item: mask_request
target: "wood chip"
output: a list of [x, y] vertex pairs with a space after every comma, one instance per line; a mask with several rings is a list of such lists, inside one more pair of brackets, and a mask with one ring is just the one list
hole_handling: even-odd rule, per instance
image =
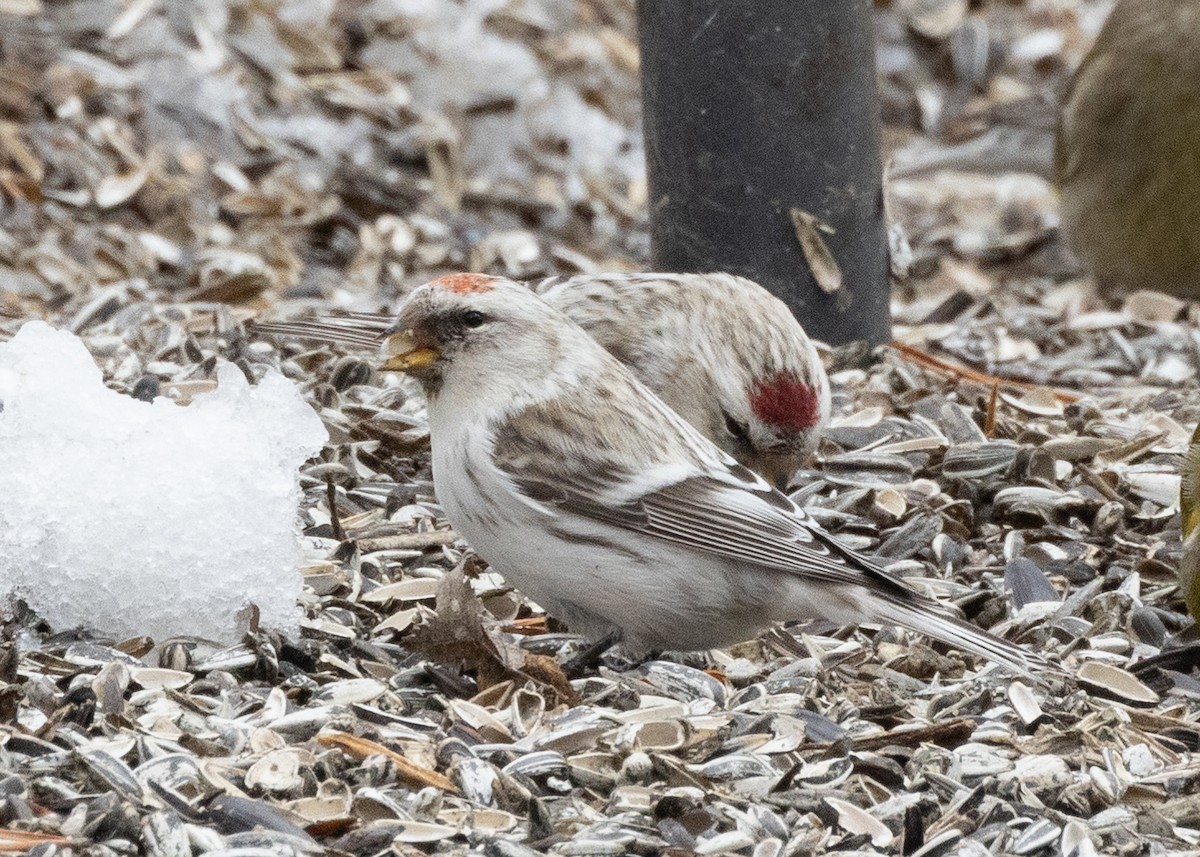
[[420, 550], [436, 547], [453, 545], [460, 538], [453, 530], [436, 530], [427, 532], [404, 534], [374, 538], [366, 538], [357, 540], [357, 544], [361, 553], [370, 553], [386, 550]]
[[446, 792], [458, 793], [457, 787], [445, 776], [437, 772], [423, 768], [413, 763], [401, 754], [375, 741], [341, 732], [324, 732], [316, 736], [318, 743], [325, 747], [338, 747], [353, 757], [360, 760], [374, 754], [384, 755], [396, 764], [398, 775], [410, 783], [422, 786], [431, 786]]

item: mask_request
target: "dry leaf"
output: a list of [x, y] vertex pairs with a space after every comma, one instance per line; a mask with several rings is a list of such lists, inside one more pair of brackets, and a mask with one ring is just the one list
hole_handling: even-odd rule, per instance
[[475, 672], [481, 689], [508, 680], [532, 680], [565, 701], [573, 700], [575, 696], [565, 675], [553, 659], [528, 653], [513, 642], [501, 631], [500, 624], [482, 605], [472, 589], [461, 565], [445, 575], [438, 589], [436, 600], [436, 617], [411, 631], [405, 641], [411, 650], [436, 662], [460, 665]]
[[498, 664], [507, 670], [519, 668], [523, 660], [522, 653], [502, 638], [494, 628], [495, 620], [485, 612], [470, 586], [460, 566], [443, 577], [436, 594], [436, 618], [414, 630], [408, 639], [409, 646], [416, 652], [439, 662], [461, 664], [470, 669], [479, 669]]

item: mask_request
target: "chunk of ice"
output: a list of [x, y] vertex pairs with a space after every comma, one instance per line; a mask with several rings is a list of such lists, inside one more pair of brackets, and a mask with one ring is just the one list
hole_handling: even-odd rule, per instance
[[193, 634], [225, 642], [237, 638], [237, 614], [250, 603], [257, 605], [263, 625], [287, 631], [298, 626], [301, 584], [295, 528], [299, 492], [296, 470], [328, 437], [319, 419], [288, 380], [272, 371], [254, 388], [232, 364], [218, 368], [218, 390], [198, 397], [186, 408], [161, 397], [148, 404], [105, 388], [99, 370], [80, 339], [40, 322], [28, 322], [0, 351], [0, 593], [15, 592], [59, 631], [80, 625], [122, 637], [147, 634], [159, 641], [173, 635]]

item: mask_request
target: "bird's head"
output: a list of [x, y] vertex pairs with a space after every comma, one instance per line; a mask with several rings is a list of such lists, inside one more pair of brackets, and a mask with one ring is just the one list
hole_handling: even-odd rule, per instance
[[791, 475], [804, 463], [814, 444], [815, 434], [822, 421], [822, 393], [816, 384], [791, 371], [775, 369], [751, 378], [737, 397], [724, 402], [723, 413], [731, 451], [742, 462], [764, 475], [771, 482], [782, 489]]
[[600, 350], [586, 335], [524, 286], [510, 280], [478, 274], [456, 274], [440, 277], [414, 290], [405, 301], [382, 347], [385, 370], [406, 372], [420, 381], [429, 400], [434, 402], [448, 385], [478, 401], [519, 397], [516, 391], [533, 391], [560, 374], [569, 353], [576, 364]]

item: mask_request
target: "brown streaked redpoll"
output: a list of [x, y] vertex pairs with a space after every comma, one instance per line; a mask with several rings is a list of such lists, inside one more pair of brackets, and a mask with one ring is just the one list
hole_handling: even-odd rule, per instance
[[790, 500], [703, 437], [570, 319], [521, 285], [501, 278], [465, 274], [440, 278], [415, 290], [403, 305], [385, 346], [385, 369], [405, 371], [419, 380], [427, 396], [435, 489], [452, 525], [494, 569], [578, 633], [598, 638], [617, 632], [632, 650], [705, 649], [750, 639], [772, 623], [823, 617], [841, 624], [890, 623], [923, 633], [1027, 675], [1040, 662], [1037, 657], [962, 620], [935, 601], [917, 593], [826, 533]]
[[[578, 324], [671, 407], [726, 452], [781, 487], [812, 452], [831, 411], [829, 383], [818, 353], [786, 305], [753, 281], [727, 274], [592, 274], [544, 280], [534, 288], [544, 299]], [[355, 314], [309, 321], [258, 324], [263, 332], [338, 340], [361, 345], [371, 345], [393, 321], [392, 316]]]
[[813, 450], [831, 412], [829, 380], [816, 349], [786, 305], [755, 282], [729, 274], [648, 274], [586, 275], [542, 281], [534, 290], [585, 330], [681, 416], [730, 455], [782, 487]]

